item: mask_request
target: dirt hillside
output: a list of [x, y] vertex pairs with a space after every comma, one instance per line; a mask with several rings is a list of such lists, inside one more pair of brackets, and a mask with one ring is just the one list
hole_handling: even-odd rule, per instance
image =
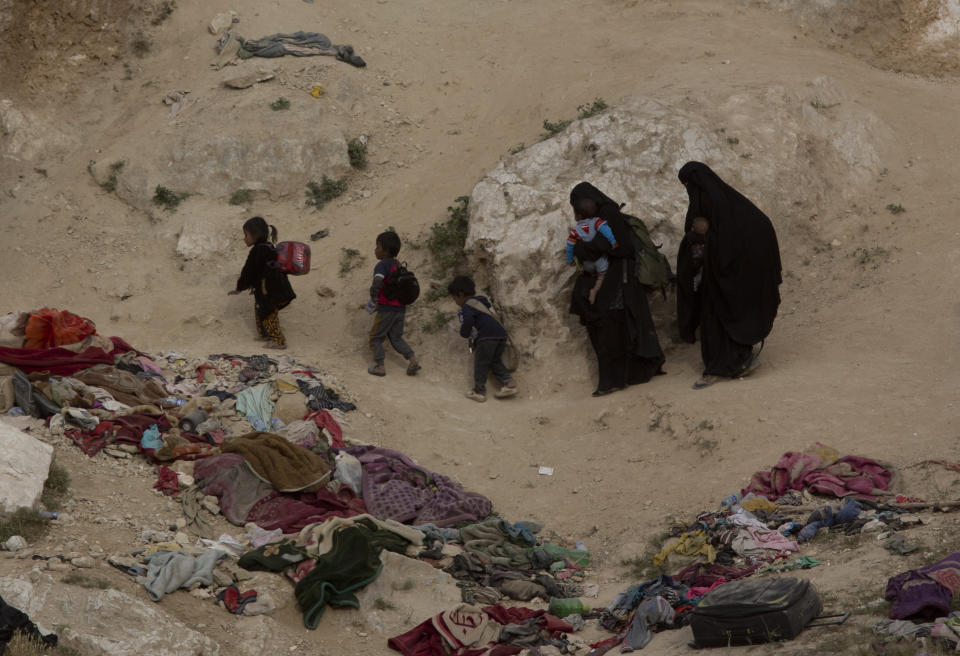
[[[770, 467], [782, 453], [822, 441], [846, 452], [883, 459], [902, 467], [909, 493], [957, 495], [953, 478], [925, 480], [908, 466], [929, 457], [960, 461], [956, 440], [957, 332], [960, 309], [953, 291], [960, 269], [960, 236], [954, 218], [954, 156], [960, 149], [960, 133], [952, 128], [960, 87], [936, 66], [907, 75], [874, 65], [877, 60], [825, 44], [790, 12], [740, 2], [603, 0], [446, 0], [343, 3], [239, 0], [232, 4], [180, 0], [166, 19], [152, 25], [162, 4], [131, 11], [127, 3], [12, 3], [14, 20], [0, 25], [4, 35], [24, 35], [16, 49], [6, 37], [0, 68], [0, 95], [28, 116], [36, 138], [0, 162], [1, 312], [58, 306], [92, 318], [102, 334], [119, 335], [145, 351], [256, 353], [249, 297], [226, 297], [245, 257], [240, 226], [244, 217], [260, 212], [279, 227], [281, 238], [302, 239], [324, 227], [331, 236], [314, 243], [314, 273], [293, 281], [299, 299], [281, 315], [293, 355], [335, 373], [358, 401], [350, 436], [399, 450], [491, 498], [503, 518], [542, 520], [561, 537], [585, 540], [596, 556], [602, 602], [631, 583], [620, 561], [639, 555], [670, 518], [688, 519], [744, 484], [753, 471]], [[574, 116], [578, 105], [598, 97], [613, 105], [627, 96], [728, 98], [735, 90], [806, 84], [823, 75], [890, 126], [890, 141], [878, 144], [885, 171], [852, 202], [828, 197], [812, 216], [788, 217], [812, 227], [780, 241], [785, 273], [781, 311], [755, 376], [694, 392], [700, 349], [659, 335], [667, 353], [666, 377], [609, 397], [590, 399], [593, 373], [580, 343], [570, 345], [571, 357], [530, 364], [519, 372], [520, 398], [481, 405], [465, 400], [470, 361], [451, 324], [428, 334], [429, 311], [412, 317], [408, 332], [424, 366], [417, 379], [402, 378], [400, 358], [388, 355], [386, 379], [367, 376], [365, 301], [377, 232], [394, 225], [405, 239], [417, 239], [514, 146], [539, 140], [543, 121]], [[369, 135], [369, 169], [349, 174], [350, 192], [318, 212], [304, 206], [303, 197], [257, 198], [238, 211], [227, 254], [185, 261], [175, 250], [182, 221], [209, 199], [190, 199], [157, 222], [98, 186], [86, 167], [121, 136], [143, 152], [160, 151], [179, 129], [161, 99], [173, 90], [189, 90], [199, 112], [233, 94], [240, 109], [222, 112], [222, 124], [268, 125], [276, 119], [268, 104], [283, 95], [305, 113], [334, 98], [346, 136]], [[303, 30], [325, 32], [336, 43], [350, 43], [369, 65], [361, 70], [336, 61], [289, 58], [256, 62], [278, 72], [277, 79], [240, 92], [219, 86], [228, 72], [214, 70], [210, 18], [234, 10], [246, 36]], [[118, 469], [65, 448], [57, 455], [74, 473], [74, 494], [122, 520], [108, 537], [76, 524], [50, 536], [51, 545], [84, 539], [120, 549], [135, 537], [123, 515], [174, 518], [174, 508], [152, 491], [153, 472]], [[389, 653], [381, 636], [358, 639], [348, 619], [325, 621], [317, 631], [305, 632], [293, 604], [276, 614], [276, 646], [352, 654]], [[873, 599], [901, 564], [880, 549], [834, 562], [811, 577]], [[185, 596], [165, 609], [211, 636], [234, 624], [222, 611]], [[651, 644], [651, 653], [683, 651], [683, 637], [671, 632]], [[326, 95], [314, 100], [293, 82], [307, 68]], [[357, 249], [366, 259], [359, 267], [340, 275], [341, 249]], [[673, 298], [652, 303], [666, 326]], [[1, 560], [0, 574], [24, 571], [25, 563]], [[426, 252], [410, 250], [410, 260], [425, 267]], [[793, 649], [812, 649], [817, 639], [807, 637]], [[554, 476], [538, 476], [537, 465], [553, 466]]]

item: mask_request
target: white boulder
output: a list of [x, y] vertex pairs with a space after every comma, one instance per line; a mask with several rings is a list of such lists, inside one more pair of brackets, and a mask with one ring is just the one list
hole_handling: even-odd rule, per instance
[[21, 508], [34, 508], [39, 501], [48, 475], [53, 453], [53, 447], [6, 423], [0, 421], [0, 452], [3, 456], [0, 460], [0, 512], [11, 512]]

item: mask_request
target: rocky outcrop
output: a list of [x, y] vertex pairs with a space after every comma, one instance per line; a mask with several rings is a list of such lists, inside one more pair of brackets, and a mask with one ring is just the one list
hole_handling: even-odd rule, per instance
[[568, 315], [568, 293], [575, 271], [563, 260], [564, 239], [574, 220], [568, 201], [570, 188], [580, 180], [588, 180], [626, 206], [623, 210], [642, 218], [668, 258], [673, 262], [682, 233], [687, 197], [676, 176], [681, 165], [688, 160], [704, 161], [766, 211], [783, 237], [816, 229], [815, 216], [825, 202], [851, 193], [878, 173], [881, 164], [876, 145], [886, 131], [875, 117], [854, 107], [827, 78], [819, 78], [798, 91], [778, 87], [742, 92], [722, 98], [685, 97], [672, 102], [635, 97], [592, 118], [572, 123], [564, 132], [507, 158], [477, 184], [472, 192], [467, 247], [482, 278], [507, 318], [534, 317], [523, 323], [526, 331], [513, 331], [524, 350], [544, 359], [563, 347], [575, 325]]
[[24, 612], [48, 634], [54, 626], [60, 627], [58, 634], [62, 644], [89, 656], [138, 656], [145, 653], [154, 656], [218, 656], [221, 648], [213, 640], [193, 630], [161, 610], [158, 606], [113, 589], [98, 590], [63, 584], [38, 570], [25, 575], [0, 578], [0, 598]]
[[12, 426], [0, 421], [0, 452], [3, 456], [0, 460], [0, 512], [11, 512], [21, 508], [33, 508], [38, 504], [49, 472], [53, 451], [51, 446]]

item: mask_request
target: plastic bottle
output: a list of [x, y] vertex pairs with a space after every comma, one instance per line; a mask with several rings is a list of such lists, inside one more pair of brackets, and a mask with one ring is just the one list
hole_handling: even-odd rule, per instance
[[182, 399], [174, 397], [166, 397], [160, 400], [160, 404], [165, 408], [169, 408], [182, 407], [186, 402]]
[[39, 516], [46, 519], [58, 519], [59, 514], [58, 512], [54, 512], [43, 510], [39, 510], [38, 513]]
[[722, 508], [731, 508], [737, 505], [742, 500], [742, 495], [738, 492], [729, 495], [722, 500], [720, 504]]
[[208, 419], [208, 415], [203, 409], [198, 409], [184, 417], [179, 422], [179, 427], [183, 432], [193, 433], [197, 426]]
[[549, 603], [549, 613], [554, 616], [560, 618], [575, 614], [584, 614], [590, 612], [590, 607], [584, 604], [580, 599], [574, 598], [559, 598], [551, 597]]

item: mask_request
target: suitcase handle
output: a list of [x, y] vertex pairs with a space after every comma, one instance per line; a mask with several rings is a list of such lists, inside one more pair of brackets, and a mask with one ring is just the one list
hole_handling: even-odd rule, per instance
[[[844, 624], [851, 614], [849, 611], [845, 613], [832, 614], [826, 615], [822, 615], [815, 617], [807, 624], [805, 628], [809, 628], [834, 625], [839, 625]], [[819, 621], [821, 620], [832, 620], [830, 621]], [[830, 619], [832, 618], [841, 618], [839, 619]]]

